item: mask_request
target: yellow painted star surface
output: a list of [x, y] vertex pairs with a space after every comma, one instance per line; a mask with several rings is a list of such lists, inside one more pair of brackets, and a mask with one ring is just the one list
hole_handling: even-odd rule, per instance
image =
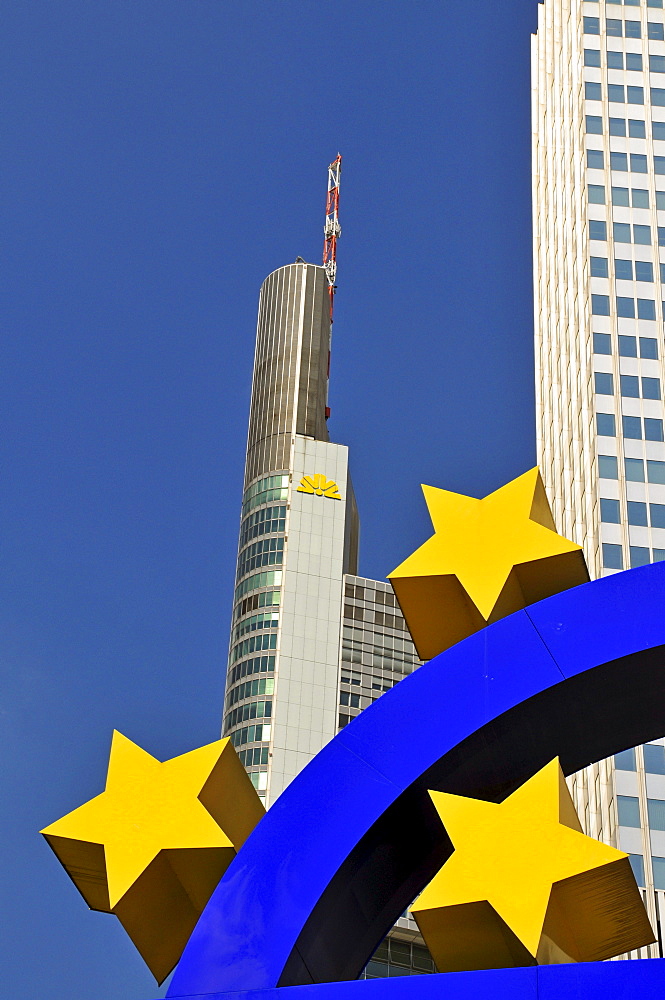
[[581, 547], [557, 534], [539, 471], [535, 468], [481, 500], [427, 486], [422, 487], [436, 533], [393, 571], [389, 577], [420, 657], [427, 660], [486, 625], [543, 598], [590, 580]]
[[499, 804], [433, 791], [429, 793], [454, 847], [453, 854], [414, 904], [411, 911], [440, 972], [571, 961], [599, 961], [652, 942], [654, 937], [627, 855], [583, 834], [557, 758]]
[[265, 811], [228, 738], [162, 763], [118, 732], [114, 732], [105, 791], [41, 831], [87, 902], [94, 909], [116, 914], [160, 983], [174, 967], [200, 913], [224, 871]]

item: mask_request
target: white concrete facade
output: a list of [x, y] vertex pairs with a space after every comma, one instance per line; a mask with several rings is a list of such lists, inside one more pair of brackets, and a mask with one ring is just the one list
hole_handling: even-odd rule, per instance
[[[559, 531], [583, 545], [592, 577], [665, 558], [665, 459], [663, 389], [663, 306], [665, 275], [665, 30], [663, 0], [630, 0], [596, 3], [579, 0], [546, 0], [539, 8], [538, 30], [532, 45], [532, 116], [535, 337], [538, 457]], [[665, 831], [665, 794], [665, 750], [657, 743], [593, 766], [570, 780], [587, 832], [629, 852], [660, 943], [640, 952], [640, 957], [663, 955], [659, 923], [665, 887]]]

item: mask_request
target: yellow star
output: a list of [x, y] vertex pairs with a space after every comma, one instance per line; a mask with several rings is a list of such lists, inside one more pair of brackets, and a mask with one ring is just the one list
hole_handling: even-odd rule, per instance
[[650, 943], [655, 939], [626, 854], [584, 835], [557, 759], [553, 760], [500, 804], [432, 791], [431, 798], [453, 844], [454, 852], [411, 909], [440, 972], [557, 962], [602, 960]]
[[227, 738], [162, 763], [116, 731], [113, 736], [105, 791], [41, 831], [90, 907], [116, 914], [160, 983], [175, 965], [200, 913], [219, 879], [265, 810]]
[[427, 660], [486, 625], [545, 597], [587, 581], [589, 577], [581, 547], [557, 534], [539, 471], [535, 468], [481, 500], [427, 486], [422, 487], [435, 531], [434, 535], [392, 572], [389, 577], [420, 657]]

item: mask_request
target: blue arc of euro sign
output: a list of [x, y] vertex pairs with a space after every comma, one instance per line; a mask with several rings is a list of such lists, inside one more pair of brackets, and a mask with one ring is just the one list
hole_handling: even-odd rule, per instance
[[426, 792], [431, 788], [498, 802], [557, 754], [567, 774], [599, 759], [665, 734], [665, 562], [615, 575], [566, 591], [496, 623], [447, 650], [396, 685], [343, 730], [296, 777], [263, 818], [221, 880], [193, 932], [172, 980], [168, 997], [258, 990], [356, 979], [384, 935], [452, 852]]

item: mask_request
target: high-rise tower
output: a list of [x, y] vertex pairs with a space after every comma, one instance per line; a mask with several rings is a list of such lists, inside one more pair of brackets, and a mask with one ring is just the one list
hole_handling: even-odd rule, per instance
[[[538, 31], [532, 47], [532, 97], [535, 333], [538, 456], [559, 531], [583, 545], [591, 573], [598, 576], [665, 558], [665, 462], [663, 385], [665, 248], [665, 26], [662, 0], [618, 0], [596, 3], [583, 0], [546, 0], [539, 8]], [[571, 780], [577, 804], [588, 832], [629, 852], [659, 942], [641, 954], [663, 955], [660, 929], [665, 912], [665, 741], [659, 740], [593, 766]]]

